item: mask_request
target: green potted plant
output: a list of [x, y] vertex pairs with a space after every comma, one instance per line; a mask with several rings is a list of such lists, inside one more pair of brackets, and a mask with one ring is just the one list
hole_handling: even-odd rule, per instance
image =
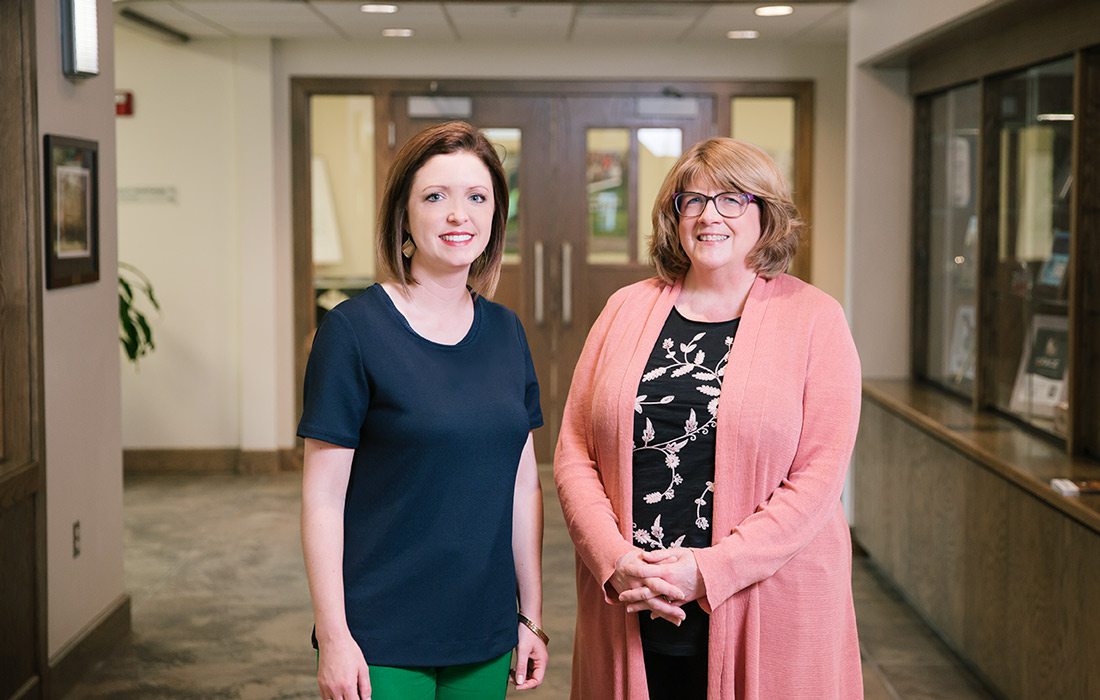
[[160, 306], [150, 281], [146, 275], [134, 266], [123, 262], [119, 262], [119, 306], [120, 342], [129, 360], [137, 366], [139, 358], [155, 349], [152, 331], [148, 319], [149, 314], [160, 311]]

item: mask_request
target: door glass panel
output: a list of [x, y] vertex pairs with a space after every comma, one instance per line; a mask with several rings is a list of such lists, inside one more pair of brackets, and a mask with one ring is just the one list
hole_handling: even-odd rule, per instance
[[1074, 83], [1074, 61], [1067, 58], [989, 81], [995, 107], [995, 129], [990, 136], [997, 150], [998, 198], [996, 217], [996, 275], [989, 286], [991, 336], [989, 364], [992, 377], [990, 389], [993, 405], [1039, 428], [1064, 437], [1068, 415], [1066, 376], [1069, 360], [1068, 302], [1069, 298], [1068, 270], [1070, 266]]
[[977, 172], [977, 153], [980, 113], [980, 92], [976, 83], [931, 98], [930, 153], [927, 212], [929, 231], [929, 273], [925, 289], [928, 296], [928, 326], [925, 336], [927, 351], [927, 377], [969, 397], [973, 395], [976, 357], [976, 281], [978, 249]]
[[310, 111], [311, 141], [311, 191], [314, 291], [318, 319], [336, 304], [372, 284], [376, 275], [374, 246], [376, 217], [375, 186], [374, 109], [373, 96], [318, 95], [311, 98]]
[[648, 263], [648, 244], [653, 231], [652, 222], [652, 212], [655, 200], [665, 177], [682, 153], [683, 143], [683, 134], [680, 128], [641, 128], [637, 130], [638, 146], [637, 246], [637, 261]]
[[598, 128], [587, 130], [586, 180], [588, 197], [588, 215], [589, 233], [587, 251], [587, 261], [591, 264], [622, 264], [630, 262], [629, 241], [628, 177], [629, 171], [631, 131], [624, 128]]
[[520, 214], [522, 203], [520, 186], [521, 130], [517, 128], [484, 128], [480, 130], [497, 150], [502, 162], [509, 191], [509, 204], [503, 263], [518, 263], [520, 259], [521, 226], [522, 218]]
[[731, 101], [731, 137], [751, 143], [763, 149], [777, 164], [789, 184], [793, 187], [795, 128], [795, 100], [791, 97], [734, 97]]

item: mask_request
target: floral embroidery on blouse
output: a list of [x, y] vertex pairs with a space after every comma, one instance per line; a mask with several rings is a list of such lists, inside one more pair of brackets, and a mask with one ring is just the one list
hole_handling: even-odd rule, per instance
[[[688, 342], [677, 342], [671, 337], [664, 338], [661, 344], [665, 354], [663, 363], [649, 369], [642, 377], [640, 390], [633, 409], [645, 419], [640, 445], [635, 441], [633, 451], [636, 455], [648, 451], [656, 451], [662, 454], [664, 463], [669, 472], [667, 484], [663, 490], [655, 490], [644, 494], [643, 501], [649, 505], [676, 501], [671, 507], [682, 508], [687, 504], [677, 500], [677, 488], [685, 482], [679, 470], [682, 455], [698, 439], [716, 429], [718, 408], [721, 386], [734, 337], [727, 335], [724, 339], [725, 353], [718, 359], [708, 364], [706, 352], [697, 346], [708, 334], [704, 331], [695, 334]], [[658, 436], [651, 420], [645, 415], [647, 406], [674, 404], [670, 409], [675, 410], [676, 394], [654, 397], [642, 392], [646, 383], [667, 375], [670, 379], [689, 376], [693, 381], [684, 385], [710, 398], [706, 405], [707, 415], [700, 417], [694, 408], [687, 408], [682, 425], [675, 434]], [[676, 538], [666, 543], [666, 534], [659, 513], [647, 529], [633, 524], [633, 537], [636, 543], [652, 549], [662, 549], [680, 546], [687, 534], [674, 533]], [[714, 492], [714, 481], [706, 480], [704, 489], [695, 496], [695, 527], [703, 532], [709, 529], [711, 523], [703, 514], [708, 495]]]

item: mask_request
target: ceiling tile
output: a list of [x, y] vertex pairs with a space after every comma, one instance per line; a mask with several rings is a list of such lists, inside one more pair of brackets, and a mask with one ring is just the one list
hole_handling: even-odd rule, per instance
[[623, 4], [585, 5], [579, 6], [572, 38], [583, 41], [631, 42], [643, 40], [660, 41], [674, 41], [697, 22], [700, 16], [707, 12], [708, 6], [690, 3], [666, 4], [650, 4], [624, 3]]
[[[340, 27], [345, 34], [358, 39], [374, 39], [405, 42], [426, 40], [435, 41], [454, 41], [454, 33], [447, 22], [440, 3], [398, 3], [399, 11], [392, 14], [368, 14], [360, 10], [361, 2], [312, 2], [313, 7]], [[407, 28], [415, 30], [414, 37], [407, 39], [382, 37], [382, 30], [389, 28]]]
[[447, 2], [445, 7], [454, 21], [462, 40], [537, 41], [561, 41], [566, 39], [574, 12], [574, 5], [567, 3], [523, 4]]
[[[703, 18], [685, 38], [696, 40], [726, 40], [726, 33], [731, 30], [757, 30], [760, 34], [759, 39], [765, 41], [773, 40], [844, 41], [846, 37], [846, 5], [842, 3], [797, 4], [794, 14], [783, 17], [757, 17], [754, 13], [754, 5], [714, 5], [708, 8]], [[828, 22], [838, 13], [843, 17], [845, 29], [839, 36]]]
[[[185, 1], [175, 3], [189, 12], [206, 18], [229, 29], [239, 36], [296, 36], [300, 37], [337, 36], [337, 32], [314, 13], [307, 4], [298, 0], [278, 0], [258, 1], [234, 0], [230, 2], [205, 2]], [[139, 10], [144, 5], [139, 5], [134, 8]]]

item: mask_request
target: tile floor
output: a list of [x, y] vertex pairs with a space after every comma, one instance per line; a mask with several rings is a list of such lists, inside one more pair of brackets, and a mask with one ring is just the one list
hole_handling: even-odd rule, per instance
[[[309, 646], [311, 614], [298, 537], [299, 477], [295, 473], [265, 476], [185, 475], [127, 477], [125, 488], [125, 584], [132, 597], [133, 635], [93, 670], [65, 700], [100, 698], [147, 700], [282, 700], [316, 698], [313, 652]], [[865, 698], [875, 700], [992, 698], [894, 593], [877, 579], [866, 559], [856, 559], [853, 582], [864, 664]], [[547, 700], [568, 697], [573, 615], [573, 555], [547, 471], [543, 473], [547, 520], [544, 555], [545, 625], [551, 637], [551, 667], [543, 687], [529, 695]]]

